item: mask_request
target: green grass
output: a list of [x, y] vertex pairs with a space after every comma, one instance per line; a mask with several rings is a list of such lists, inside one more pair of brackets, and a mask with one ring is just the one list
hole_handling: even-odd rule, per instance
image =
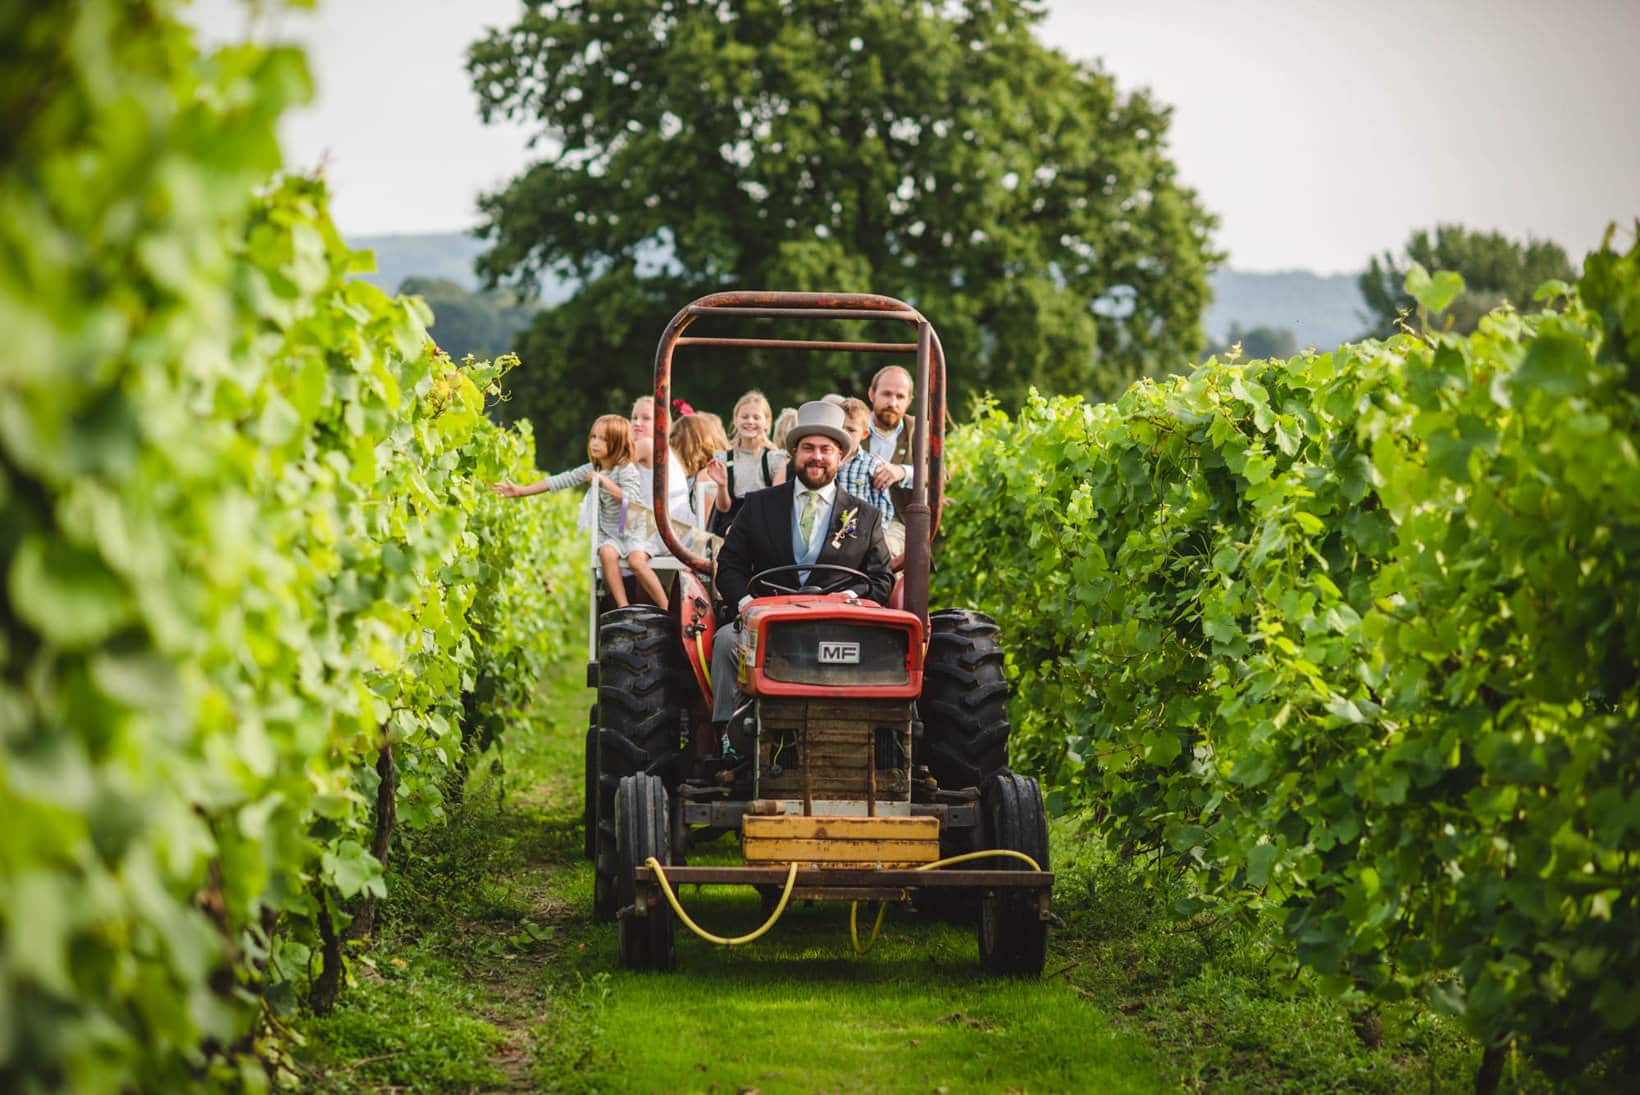
[[[847, 904], [797, 905], [756, 944], [725, 951], [678, 929], [678, 970], [669, 974], [634, 974], [619, 969], [615, 926], [590, 923], [591, 867], [580, 858], [581, 742], [589, 699], [577, 661], [546, 681], [535, 721], [514, 729], [501, 752], [476, 764], [464, 802], [449, 826], [399, 845], [379, 932], [332, 1017], [293, 1022], [305, 1044], [294, 1050], [303, 1088], [318, 1091], [850, 1091], [1451, 1091], [1468, 1089], [1480, 1054], [1450, 1023], [1410, 1006], [1384, 1011], [1378, 1048], [1363, 1045], [1350, 1010], [1294, 972], [1274, 925], [1256, 919], [1183, 926], [1166, 913], [1180, 886], [1124, 861], [1062, 819], [1054, 822], [1055, 907], [1067, 926], [1053, 934], [1046, 974], [1039, 982], [996, 981], [980, 975], [974, 931], [891, 908], [876, 948], [857, 958], [850, 945]], [[682, 903], [708, 930], [737, 935], [760, 923], [758, 899], [750, 890], [684, 888]], [[1505, 1090], [1545, 1090], [1531, 1068], [1519, 1063], [1506, 1078]], [[693, 863], [737, 861], [726, 837], [693, 853]]]
[[348, 988], [346, 1002], [327, 1018], [309, 1018], [305, 1031], [313, 1051], [306, 1063], [315, 1079], [322, 1077], [325, 1088], [335, 1091], [368, 1090], [379, 1084], [422, 1090], [461, 1090], [504, 1083], [506, 1076], [492, 1061], [506, 1039], [501, 1029], [479, 1017], [483, 1000], [454, 961], [434, 949], [411, 946], [385, 963], [355, 966], [356, 983]]
[[633, 1090], [731, 1091], [753, 1086], [765, 1091], [1072, 1090], [1088, 1085], [1111, 1091], [1156, 1091], [1158, 1083], [1147, 1054], [1136, 1038], [1113, 1033], [1096, 1012], [1061, 986], [1046, 994], [1030, 984], [974, 985], [952, 977], [931, 984], [915, 963], [903, 959], [867, 973], [830, 963], [800, 979], [787, 970], [723, 970], [692, 976], [685, 992], [720, 1002], [656, 1023], [674, 1011], [678, 988], [648, 983], [615, 984], [603, 1024], [611, 1050], [610, 1070], [593, 1081], [625, 1082]]
[[[670, 974], [605, 973], [597, 982], [603, 995], [590, 1036], [600, 1051], [568, 1090], [797, 1091], [1076, 1090], [1086, 1078], [1113, 1092], [1165, 1090], [1141, 1038], [1114, 1030], [1106, 1015], [1061, 978], [1039, 982], [997, 981], [979, 975], [973, 931], [923, 921], [908, 912], [891, 909], [880, 940], [868, 954], [856, 958], [850, 942], [847, 904], [791, 908], [766, 939], [744, 948], [720, 949], [681, 932], [678, 942], [678, 970]], [[757, 897], [749, 891], [711, 890], [683, 895], [685, 907], [710, 930], [739, 933], [761, 922]], [[585, 950], [576, 950], [572, 970], [589, 982], [616, 964], [613, 929], [594, 932]], [[862, 932], [868, 934], [869, 920], [862, 909]]]

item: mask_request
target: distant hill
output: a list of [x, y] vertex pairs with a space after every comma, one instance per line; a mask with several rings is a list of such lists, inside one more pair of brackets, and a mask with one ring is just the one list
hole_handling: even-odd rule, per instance
[[1303, 270], [1263, 273], [1221, 270], [1209, 278], [1214, 298], [1204, 317], [1204, 326], [1211, 340], [1224, 340], [1233, 322], [1245, 329], [1264, 327], [1292, 330], [1301, 348], [1312, 345], [1325, 351], [1362, 335], [1369, 323], [1361, 314], [1367, 309], [1353, 274], [1319, 275]]
[[[1222, 270], [1209, 279], [1215, 297], [1203, 321], [1210, 340], [1223, 341], [1233, 323], [1245, 329], [1264, 327], [1292, 330], [1300, 345], [1327, 349], [1359, 336], [1367, 326], [1360, 313], [1366, 309], [1352, 274], [1322, 276], [1304, 270], [1264, 273]], [[464, 233], [354, 237], [350, 242], [354, 247], [375, 251], [378, 272], [364, 278], [391, 293], [409, 276], [446, 279], [472, 291], [479, 285], [472, 266], [487, 244]], [[569, 296], [570, 285], [554, 281], [542, 295], [544, 303], [555, 303]]]
[[[349, 244], [356, 249], [375, 252], [377, 270], [374, 274], [362, 275], [363, 279], [389, 292], [396, 292], [405, 278], [413, 276], [451, 281], [470, 291], [476, 291], [481, 284], [474, 270], [474, 262], [488, 247], [487, 243], [464, 233], [447, 233], [362, 236], [349, 239]], [[570, 286], [553, 280], [540, 295], [543, 303], [556, 303], [570, 296]]]
[[469, 291], [478, 289], [478, 279], [474, 271], [474, 261], [487, 247], [484, 242], [462, 233], [368, 236], [351, 238], [347, 241], [354, 249], [374, 251], [377, 267], [376, 273], [361, 276], [365, 280], [388, 292], [395, 292], [406, 277], [415, 276], [453, 281]]

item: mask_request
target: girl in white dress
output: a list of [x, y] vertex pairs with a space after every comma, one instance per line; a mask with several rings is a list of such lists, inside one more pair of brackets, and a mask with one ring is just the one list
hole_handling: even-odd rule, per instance
[[619, 566], [623, 560], [641, 586], [663, 610], [668, 606], [665, 591], [650, 565], [647, 544], [638, 543], [626, 533], [623, 502], [637, 501], [640, 474], [635, 463], [631, 424], [620, 415], [603, 415], [594, 422], [587, 443], [588, 462], [566, 472], [551, 475], [523, 487], [505, 480], [494, 485], [494, 492], [501, 497], [513, 498], [559, 490], [593, 481], [599, 485], [596, 550], [610, 594], [620, 607], [628, 602]]
[[695, 528], [702, 533], [710, 533], [711, 515], [717, 511], [715, 501], [720, 487], [704, 472], [716, 454], [728, 449], [728, 442], [717, 416], [706, 412], [698, 412], [679, 418], [671, 435], [672, 446], [687, 474], [690, 485]]

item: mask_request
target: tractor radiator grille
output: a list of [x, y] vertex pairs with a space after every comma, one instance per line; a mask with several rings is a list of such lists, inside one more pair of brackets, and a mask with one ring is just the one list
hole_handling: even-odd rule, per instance
[[802, 798], [804, 762], [809, 765], [810, 791], [815, 799], [866, 800], [872, 769], [875, 765], [877, 802], [910, 802], [911, 706], [909, 701], [881, 700], [820, 701], [768, 698], [758, 700], [758, 797]]
[[822, 685], [905, 685], [910, 679], [908, 663], [909, 634], [905, 629], [862, 625], [841, 620], [771, 622], [766, 633], [763, 668], [767, 677], [787, 683]]

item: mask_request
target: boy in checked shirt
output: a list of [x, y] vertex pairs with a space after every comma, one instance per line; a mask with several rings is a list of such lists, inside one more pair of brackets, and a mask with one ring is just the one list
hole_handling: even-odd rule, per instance
[[904, 524], [893, 520], [895, 511], [887, 489], [876, 487], [873, 482], [874, 473], [886, 463], [871, 452], [866, 442], [869, 434], [870, 407], [862, 400], [853, 397], [843, 400], [844, 430], [856, 440], [852, 452], [840, 465], [836, 481], [843, 490], [865, 500], [881, 512], [884, 534], [891, 557], [898, 557], [904, 550]]

